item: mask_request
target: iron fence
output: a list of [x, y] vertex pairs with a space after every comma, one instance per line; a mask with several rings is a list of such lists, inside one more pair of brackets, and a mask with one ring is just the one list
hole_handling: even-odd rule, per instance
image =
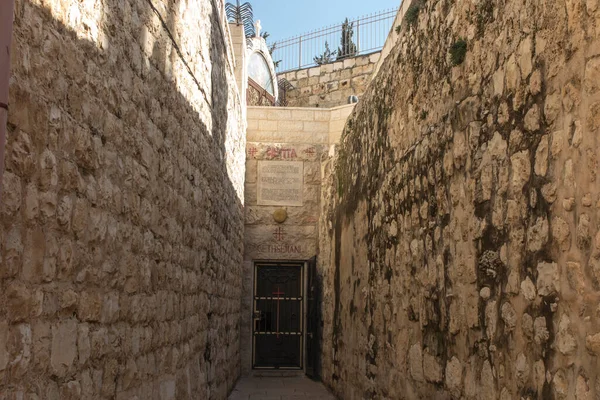
[[342, 23], [323, 28], [290, 38], [273, 42], [274, 49], [272, 53], [273, 59], [277, 65], [276, 69], [278, 73], [334, 62], [346, 58], [381, 50], [384, 45], [397, 14], [399, 8], [395, 8], [375, 13], [352, 20], [347, 20]]

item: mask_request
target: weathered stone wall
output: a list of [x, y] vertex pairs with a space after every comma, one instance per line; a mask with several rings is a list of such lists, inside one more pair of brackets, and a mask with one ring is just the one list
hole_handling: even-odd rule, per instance
[[[413, 26], [406, 22], [400, 38], [346, 126], [334, 171], [320, 224], [321, 250], [331, 248], [329, 257], [321, 251], [321, 266], [324, 280], [323, 379], [341, 398], [570, 399], [596, 399], [600, 394], [600, 190], [598, 175], [600, 119], [600, 1], [431, 0], [419, 2], [421, 10]], [[464, 63], [453, 67], [448, 50], [462, 37], [468, 45]]]
[[[354, 104], [331, 109], [289, 108], [277, 107], [249, 107], [247, 111], [247, 120], [246, 176], [244, 262], [244, 272], [242, 318], [242, 372], [248, 374], [252, 366], [252, 318], [254, 277], [253, 262], [268, 260], [295, 260], [306, 261], [317, 255], [318, 233], [322, 180], [322, 163], [329, 158], [330, 145], [338, 142], [343, 128], [343, 122], [353, 110]], [[259, 162], [277, 161], [301, 163], [303, 170], [302, 195], [302, 206], [259, 205], [257, 195], [259, 189], [258, 172]], [[274, 212], [280, 209], [286, 209], [287, 219], [281, 223], [276, 222], [273, 216]]]
[[244, 127], [234, 75], [234, 63], [221, 1], [106, 0], [79, 2], [60, 0], [41, 1], [17, 0], [10, 94], [9, 132], [0, 225], [0, 398], [53, 399], [225, 399], [240, 372], [239, 337], [243, 227]]
[[375, 76], [378, 72], [381, 66], [391, 51], [395, 46], [398, 40], [401, 37], [396, 30], [397, 27], [402, 24], [402, 21], [408, 9], [411, 5], [413, 1], [400, 1], [396, 17], [393, 22], [383, 47], [381, 50], [379, 59], [376, 64], [373, 73]]
[[311, 107], [330, 108], [348, 104], [348, 96], [355, 95], [361, 97], [371, 80], [374, 68], [380, 57], [380, 52], [368, 54], [346, 59], [332, 63], [310, 68], [278, 74], [278, 79], [286, 78], [294, 88], [287, 92], [288, 107]]

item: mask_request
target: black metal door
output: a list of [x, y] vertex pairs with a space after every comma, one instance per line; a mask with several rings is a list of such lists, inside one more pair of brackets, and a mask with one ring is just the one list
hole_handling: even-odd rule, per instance
[[253, 367], [259, 369], [302, 369], [303, 331], [303, 306], [303, 279], [302, 275], [303, 263], [256, 263], [255, 270], [253, 345], [254, 357]]
[[320, 297], [319, 282], [316, 269], [316, 257], [314, 257], [308, 262], [307, 281], [307, 327], [306, 331], [307, 335], [306, 344], [306, 374], [312, 378], [319, 378], [319, 373], [318, 369], [320, 349], [319, 344], [320, 304]]

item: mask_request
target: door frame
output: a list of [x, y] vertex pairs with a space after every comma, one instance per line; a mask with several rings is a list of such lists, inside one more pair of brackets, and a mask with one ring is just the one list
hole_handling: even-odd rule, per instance
[[317, 255], [306, 262], [306, 312], [305, 319], [306, 323], [305, 334], [305, 366], [304, 370], [306, 375], [312, 379], [317, 380], [320, 378], [320, 355], [321, 349], [320, 330], [319, 326], [321, 317], [321, 283], [317, 268]]
[[[251, 326], [251, 343], [252, 347], [251, 370], [274, 371], [279, 371], [283, 370], [290, 371], [299, 371], [306, 372], [306, 364], [305, 360], [306, 354], [307, 337], [306, 332], [308, 312], [307, 305], [307, 298], [308, 260], [253, 260], [252, 263], [252, 285]], [[302, 282], [301, 293], [302, 291], [302, 314], [301, 318], [302, 324], [301, 347], [300, 356], [300, 367], [285, 367], [281, 368], [269, 367], [255, 367], [256, 348], [254, 331], [255, 329], [255, 322], [254, 313], [256, 306], [255, 302], [257, 279], [257, 266], [266, 264], [269, 265], [283, 264], [300, 266], [301, 270], [300, 274]]]

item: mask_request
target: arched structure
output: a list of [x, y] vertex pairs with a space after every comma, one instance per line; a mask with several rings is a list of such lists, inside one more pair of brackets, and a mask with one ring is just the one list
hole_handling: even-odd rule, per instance
[[248, 80], [247, 103], [250, 106], [271, 106], [275, 105], [278, 99], [278, 85], [273, 61], [265, 41], [262, 37], [255, 37], [253, 38], [248, 38], [246, 54], [247, 65], [246, 63]]

